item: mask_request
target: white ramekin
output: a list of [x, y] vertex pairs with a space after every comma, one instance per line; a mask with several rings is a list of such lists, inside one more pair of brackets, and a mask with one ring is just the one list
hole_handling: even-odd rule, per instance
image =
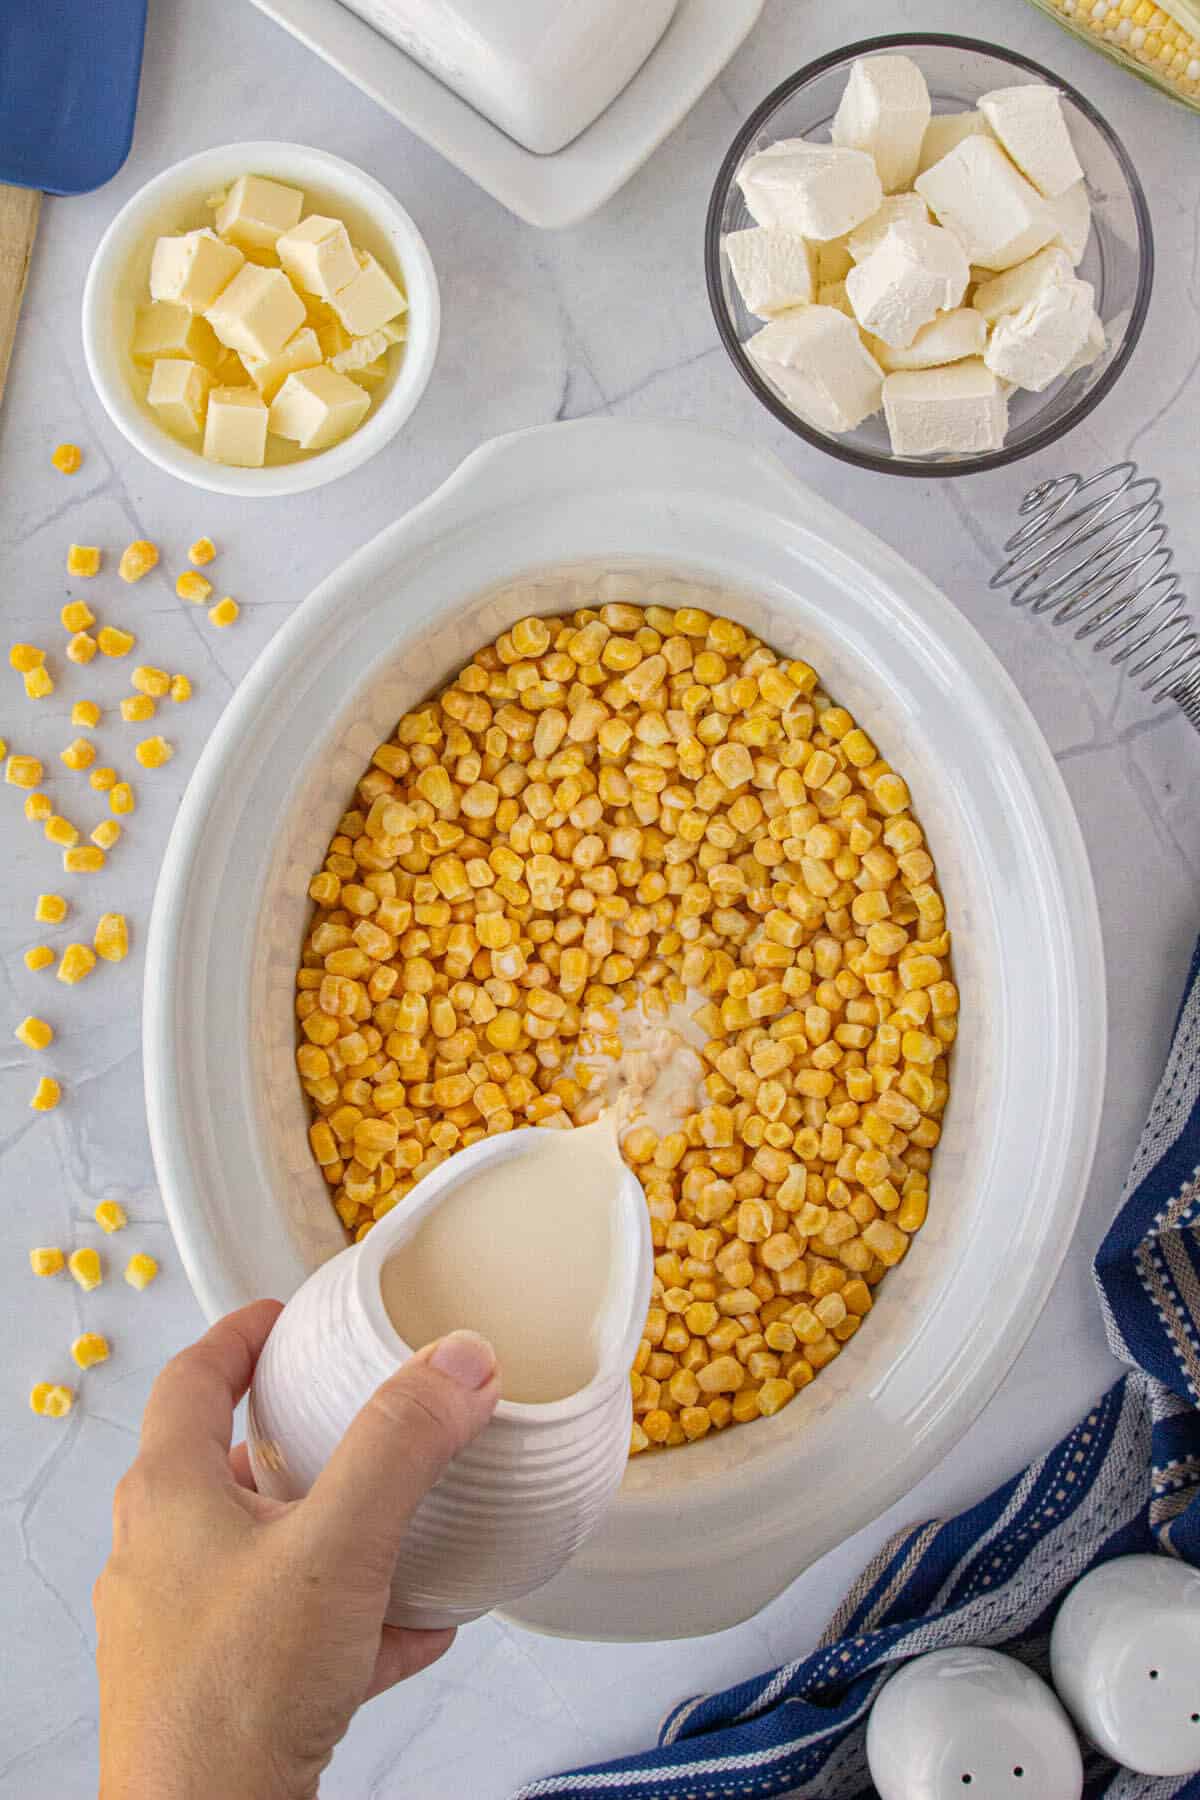
[[710, 1436], [684, 1450], [635, 1458], [599, 1531], [548, 1585], [513, 1610], [530, 1627], [595, 1637], [669, 1637], [717, 1630], [752, 1614], [815, 1559], [891, 1505], [947, 1452], [1001, 1381], [1042, 1307], [1073, 1232], [1094, 1149], [1103, 1091], [1106, 1021], [1103, 955], [1093, 885], [1076, 819], [1043, 738], [1012, 683], [963, 615], [901, 558], [792, 478], [774, 458], [693, 428], [598, 420], [535, 429], [479, 449], [437, 493], [349, 560], [285, 624], [236, 692], [200, 759], [177, 818], [160, 880], [147, 953], [144, 1059], [156, 1168], [183, 1262], [209, 1316], [266, 1293], [286, 1298], [344, 1239], [310, 1155], [294, 1056], [294, 975], [308, 911], [307, 885], [361, 771], [401, 714], [523, 614], [586, 604], [601, 570], [617, 571], [617, 591], [663, 603], [725, 607], [782, 652], [807, 659], [908, 779], [935, 852], [953, 930], [962, 1009], [952, 1097], [937, 1157], [928, 1222], [848, 1348], [778, 1417]]
[[[385, 187], [357, 166], [321, 150], [285, 141], [235, 143], [202, 151], [169, 167], [135, 193], [112, 221], [94, 253], [84, 289], [81, 329], [91, 381], [111, 419], [130, 442], [154, 463], [195, 486], [244, 498], [291, 495], [325, 485], [362, 465], [390, 441], [416, 408], [434, 368], [440, 332], [439, 285], [425, 241], [407, 211]], [[139, 394], [130, 349], [137, 306], [147, 303], [150, 258], [156, 236], [179, 230], [181, 215], [248, 172], [317, 191], [322, 201], [347, 212], [352, 235], [374, 239], [389, 263], [400, 267], [407, 288], [409, 334], [397, 371], [389, 376], [365, 422], [340, 444], [298, 461], [255, 469], [232, 468], [210, 461], [156, 423]]]

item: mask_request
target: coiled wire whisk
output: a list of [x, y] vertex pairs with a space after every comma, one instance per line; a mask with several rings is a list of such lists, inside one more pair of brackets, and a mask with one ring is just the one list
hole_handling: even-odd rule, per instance
[[1125, 460], [1085, 479], [1074, 473], [1043, 482], [1026, 493], [1019, 510], [1024, 522], [1004, 546], [1009, 558], [990, 580], [991, 589], [1011, 589], [1010, 603], [1050, 617], [1055, 626], [1074, 624], [1076, 639], [1092, 639], [1095, 652], [1110, 652], [1113, 666], [1124, 665], [1156, 703], [1173, 698], [1200, 732], [1200, 632], [1186, 609], [1164, 521], [1160, 481], [1140, 475], [1136, 463]]

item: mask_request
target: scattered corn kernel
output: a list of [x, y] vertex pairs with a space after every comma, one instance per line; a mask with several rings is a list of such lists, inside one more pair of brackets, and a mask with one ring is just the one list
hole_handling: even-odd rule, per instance
[[58, 1105], [61, 1098], [61, 1089], [59, 1084], [53, 1077], [43, 1076], [39, 1081], [30, 1103], [32, 1109], [41, 1112], [53, 1110]]
[[43, 665], [34, 668], [25, 673], [23, 678], [26, 695], [32, 700], [47, 697], [55, 691], [55, 683], [48, 669]]
[[212, 582], [192, 569], [180, 573], [176, 583], [176, 593], [180, 599], [195, 603], [200, 603], [208, 599], [213, 590]]
[[114, 847], [121, 835], [121, 824], [113, 818], [99, 822], [89, 835], [92, 843], [105, 851]]
[[129, 653], [136, 645], [136, 637], [132, 634], [115, 627], [105, 626], [98, 632], [96, 640], [98, 648], [102, 654], [111, 658], [119, 658]]
[[100, 570], [102, 554], [100, 547], [71, 544], [68, 550], [67, 571], [70, 575], [83, 578], [95, 577]]
[[33, 1016], [27, 1016], [15, 1029], [15, 1037], [29, 1048], [39, 1051], [45, 1049], [54, 1041], [54, 1030], [48, 1023]]
[[91, 973], [95, 966], [96, 958], [91, 948], [85, 945], [76, 943], [67, 946], [63, 953], [55, 978], [67, 985], [74, 985]]
[[27, 820], [36, 823], [43, 823], [52, 816], [53, 808], [51, 801], [46, 794], [36, 791], [27, 795], [24, 805], [24, 813]]
[[232, 625], [239, 616], [240, 609], [237, 602], [231, 597], [226, 596], [209, 609], [208, 616], [210, 623], [217, 627], [224, 627]]
[[72, 1251], [67, 1260], [68, 1269], [79, 1286], [85, 1291], [91, 1291], [100, 1285], [103, 1279], [103, 1269], [99, 1253], [94, 1247], [84, 1246]]
[[63, 628], [72, 633], [83, 632], [95, 622], [95, 615], [84, 600], [75, 600], [66, 603], [61, 610], [60, 617]]
[[48, 1246], [31, 1248], [29, 1255], [31, 1270], [37, 1277], [51, 1277], [60, 1273], [65, 1268], [65, 1259], [63, 1251], [57, 1247]]
[[44, 775], [43, 765], [37, 758], [25, 755], [11, 754], [6, 760], [5, 778], [7, 783], [25, 789], [35, 789]]
[[[96, 754], [95, 746], [86, 739], [76, 738], [60, 754], [60, 759], [68, 769], [77, 772], [84, 772], [95, 762]], [[87, 705], [92, 703], [81, 703]]]
[[133, 789], [128, 782], [118, 781], [109, 789], [109, 805], [114, 814], [122, 815], [134, 812], [136, 803]]
[[135, 750], [136, 759], [142, 767], [151, 769], [160, 767], [172, 758], [175, 749], [161, 736], [153, 736], [139, 742]]
[[116, 771], [108, 766], [100, 766], [92, 769], [89, 775], [89, 784], [95, 791], [108, 792], [116, 785], [117, 779]]
[[72, 725], [87, 729], [94, 729], [99, 725], [101, 717], [101, 709], [96, 702], [88, 700], [82, 700], [75, 703], [72, 710]]
[[188, 553], [189, 561], [196, 567], [205, 566], [213, 560], [216, 554], [216, 549], [212, 540], [206, 537], [199, 537], [189, 548]]
[[146, 540], [136, 540], [126, 548], [121, 557], [118, 571], [122, 579], [128, 583], [136, 583], [157, 566], [159, 559], [159, 551], [154, 544]]
[[114, 1200], [101, 1200], [94, 1209], [94, 1218], [106, 1233], [110, 1234], [127, 1226], [128, 1222], [125, 1210], [121, 1204]]
[[77, 632], [69, 641], [66, 647], [67, 659], [80, 666], [89, 664], [98, 652], [99, 646], [96, 639], [92, 637], [86, 632]]
[[64, 442], [56, 446], [51, 457], [52, 464], [58, 472], [69, 475], [78, 471], [82, 462], [82, 451], [76, 444]]
[[124, 1279], [130, 1286], [143, 1291], [156, 1277], [159, 1271], [159, 1266], [155, 1258], [144, 1252], [138, 1252], [131, 1257], [124, 1271]]
[[52, 814], [45, 821], [43, 826], [44, 834], [49, 842], [68, 849], [78, 843], [79, 831], [71, 822], [59, 815]]
[[37, 972], [55, 962], [55, 951], [48, 946], [40, 945], [32, 947], [24, 952], [24, 959], [25, 965], [30, 972]]
[[85, 1332], [72, 1341], [71, 1348], [72, 1358], [80, 1369], [86, 1369], [108, 1360], [110, 1353], [110, 1346], [107, 1339], [101, 1334], [96, 1332]]
[[171, 678], [167, 671], [146, 665], [141, 665], [133, 670], [130, 678], [132, 687], [141, 694], [157, 698], [165, 698], [169, 691]]
[[59, 1418], [68, 1415], [74, 1403], [74, 1391], [64, 1384], [40, 1382], [34, 1385], [30, 1393], [30, 1406], [34, 1413], [44, 1417]]
[[106, 859], [104, 849], [90, 845], [81, 845], [63, 850], [63, 871], [70, 873], [98, 872], [104, 867]]
[[182, 674], [176, 674], [172, 678], [169, 690], [169, 694], [172, 701], [178, 703], [187, 702], [192, 696], [192, 686], [189, 678]]
[[141, 723], [153, 718], [156, 712], [156, 701], [142, 692], [122, 698], [120, 702], [120, 711], [122, 719], [126, 722]]
[[99, 918], [94, 935], [94, 946], [98, 956], [107, 962], [121, 962], [128, 953], [128, 927], [125, 915], [118, 913], [105, 913]]
[[35, 904], [35, 918], [37, 922], [57, 925], [65, 921], [69, 911], [69, 903], [65, 897], [56, 894], [49, 893], [39, 895]]
[[26, 674], [44, 665], [45, 661], [45, 652], [35, 645], [17, 642], [11, 646], [9, 654], [10, 666], [19, 673]]

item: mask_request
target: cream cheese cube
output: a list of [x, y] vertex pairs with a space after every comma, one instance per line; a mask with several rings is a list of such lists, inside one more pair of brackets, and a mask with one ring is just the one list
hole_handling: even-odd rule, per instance
[[971, 262], [993, 270], [1006, 269], [1032, 255], [1053, 237], [1056, 227], [1041, 195], [1017, 170], [994, 139], [970, 135], [916, 180], [916, 187], [940, 223], [957, 234]]
[[727, 234], [722, 243], [737, 287], [747, 311], [759, 317], [768, 318], [799, 305], [811, 303], [815, 292], [815, 247], [799, 235], [771, 227], [755, 227]]
[[372, 255], [356, 250], [357, 272], [350, 281], [331, 296], [330, 302], [345, 330], [355, 337], [366, 335], [388, 322], [407, 309], [407, 302], [400, 289]]
[[1064, 377], [1092, 364], [1101, 356], [1107, 346], [1107, 340], [1104, 325], [1097, 314], [1093, 314], [1085, 341], [1078, 354], [1062, 372]]
[[272, 249], [281, 233], [290, 230], [300, 219], [303, 207], [302, 191], [269, 179], [252, 175], [244, 175], [235, 180], [215, 216], [215, 228], [220, 235], [243, 249]]
[[907, 55], [883, 54], [855, 60], [830, 131], [833, 144], [863, 151], [872, 157], [885, 193], [893, 193], [909, 188], [916, 175], [922, 142], [932, 111], [926, 82], [920, 68]]
[[359, 269], [345, 224], [338, 219], [313, 213], [277, 239], [275, 247], [281, 266], [299, 290], [326, 299], [355, 279]]
[[935, 115], [930, 120], [925, 132], [918, 162], [917, 174], [923, 173], [946, 155], [965, 138], [974, 135], [990, 137], [993, 133], [982, 113], [976, 110], [950, 114]]
[[958, 238], [941, 226], [903, 222], [890, 227], [878, 248], [854, 267], [846, 278], [846, 288], [855, 316], [863, 328], [898, 349], [910, 346], [919, 329], [941, 311], [957, 307], [966, 292], [970, 267]]
[[192, 361], [211, 371], [215, 368], [222, 354], [222, 348], [205, 319], [178, 302], [156, 301], [138, 311], [131, 348], [133, 360], [147, 366], [162, 358], [178, 357]]
[[843, 236], [877, 211], [884, 194], [873, 160], [866, 153], [854, 149], [812, 144], [802, 139], [782, 140], [748, 159], [736, 177], [748, 209], [758, 225], [778, 227], [819, 242]]
[[210, 228], [204, 227], [181, 235], [159, 237], [153, 249], [149, 284], [152, 300], [175, 302], [196, 311], [206, 311], [238, 273], [246, 259], [236, 246], [224, 243]]
[[270, 410], [270, 430], [297, 443], [304, 450], [318, 450], [331, 446], [349, 434], [361, 421], [370, 406], [370, 395], [346, 376], [323, 366], [288, 375]]
[[245, 356], [241, 360], [254, 385], [269, 405], [290, 373], [319, 365], [324, 359], [315, 331], [305, 324], [290, 338], [275, 356], [267, 358]]
[[938, 453], [971, 454], [1000, 449], [1007, 430], [1007, 396], [1002, 384], [980, 358], [972, 358], [943, 367], [888, 374], [883, 384], [883, 402], [893, 453], [909, 457]]
[[154, 363], [147, 395], [148, 403], [157, 413], [161, 422], [176, 435], [186, 436], [198, 434], [204, 425], [206, 404], [212, 378], [207, 370], [194, 361], [172, 357], [158, 360]]
[[1005, 314], [1018, 311], [1050, 284], [1070, 281], [1073, 277], [1071, 261], [1062, 249], [1049, 245], [1030, 258], [999, 275], [978, 283], [970, 303], [991, 326]]
[[747, 354], [766, 379], [773, 384], [796, 413], [822, 430], [835, 433], [851, 430], [880, 406], [883, 373], [863, 345], [854, 321], [831, 307], [817, 305], [797, 309], [772, 321], [746, 343]]
[[1073, 279], [1049, 284], [1017, 312], [1005, 314], [993, 328], [985, 356], [986, 365], [1000, 377], [1032, 392], [1042, 392], [1072, 366], [1095, 334], [1094, 289], [1090, 283]]
[[1044, 202], [1057, 229], [1051, 243], [1064, 250], [1073, 267], [1078, 267], [1085, 253], [1091, 230], [1091, 211], [1086, 181], [1080, 180], [1059, 195]]
[[262, 467], [265, 459], [269, 411], [256, 388], [249, 386], [215, 388], [210, 392], [202, 454], [210, 460], [235, 467]]
[[275, 356], [306, 321], [305, 307], [283, 271], [246, 263], [214, 304], [207, 309], [206, 316], [220, 341], [241, 356], [263, 359]]
[[879, 247], [891, 226], [900, 222], [927, 224], [931, 222], [929, 211], [921, 195], [914, 193], [901, 193], [887, 196], [876, 213], [850, 233], [846, 241], [847, 250], [852, 263], [861, 262]]
[[942, 312], [918, 331], [909, 347], [897, 348], [876, 337], [868, 337], [867, 347], [885, 373], [942, 366], [970, 357], [981, 357], [987, 344], [987, 326], [980, 313], [966, 307]]
[[1033, 83], [996, 90], [980, 97], [979, 108], [1013, 162], [1044, 197], [1055, 198], [1083, 178], [1083, 171], [1073, 147], [1062, 110], [1059, 92], [1047, 84]]

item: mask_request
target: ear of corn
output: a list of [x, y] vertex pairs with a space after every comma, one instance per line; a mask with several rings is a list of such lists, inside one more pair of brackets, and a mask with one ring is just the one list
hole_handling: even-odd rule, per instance
[[1072, 32], [1174, 99], [1200, 111], [1200, 3], [1196, 0], [1164, 0], [1161, 6], [1150, 0], [1032, 0], [1034, 4]]

